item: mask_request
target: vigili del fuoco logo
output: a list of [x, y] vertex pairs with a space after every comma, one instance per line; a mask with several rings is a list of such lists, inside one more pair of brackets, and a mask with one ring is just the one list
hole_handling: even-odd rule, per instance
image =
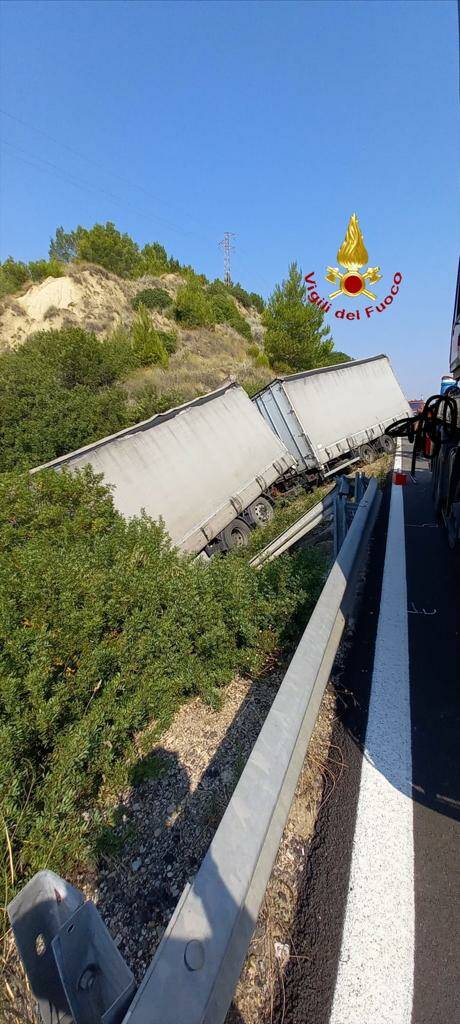
[[[316, 305], [326, 313], [331, 310], [331, 301], [341, 294], [348, 299], [355, 299], [362, 295], [375, 301], [377, 296], [368, 286], [377, 284], [382, 278], [379, 267], [369, 267], [362, 273], [362, 269], [368, 262], [368, 253], [365, 246], [357, 215], [353, 213], [350, 218], [344, 241], [337, 252], [337, 261], [344, 269], [344, 273], [337, 267], [327, 267], [326, 280], [334, 284], [338, 284], [338, 288], [329, 294], [328, 299], [321, 298], [316, 291], [317, 286], [313, 271], [305, 277], [308, 302]], [[402, 275], [398, 272], [393, 275], [393, 281], [389, 293], [380, 303], [352, 311], [345, 308], [335, 310], [334, 314], [337, 318], [350, 320], [361, 319], [361, 312], [364, 312], [366, 318], [370, 318], [374, 312], [381, 313], [390, 306], [398, 293]]]

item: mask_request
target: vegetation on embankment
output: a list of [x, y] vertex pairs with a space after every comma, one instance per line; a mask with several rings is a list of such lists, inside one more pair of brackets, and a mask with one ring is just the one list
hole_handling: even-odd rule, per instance
[[139, 730], [153, 721], [158, 736], [182, 701], [197, 693], [213, 703], [235, 673], [258, 673], [271, 651], [294, 640], [307, 621], [323, 580], [324, 566], [317, 554], [303, 551], [277, 560], [255, 573], [240, 555], [214, 558], [208, 566], [187, 558], [172, 549], [162, 527], [145, 517], [127, 522], [115, 511], [109, 490], [88, 469], [82, 475], [6, 473], [0, 477], [0, 585], [3, 597], [0, 619], [0, 741], [2, 752], [0, 771], [1, 838], [7, 897], [35, 871], [46, 866], [68, 875], [80, 863], [97, 855], [98, 839], [104, 830], [108, 795], [116, 796], [132, 777], [141, 754], [134, 740]]
[[165, 367], [175, 343], [174, 335], [158, 331], [153, 326], [144, 307], [140, 307], [130, 333], [121, 330], [99, 342], [89, 333], [74, 327], [57, 331], [41, 332], [31, 337], [17, 350], [0, 354], [0, 472], [18, 468], [31, 468], [114, 432], [185, 400], [180, 392], [165, 392], [161, 397], [154, 387], [140, 389], [136, 401], [131, 401], [121, 382], [127, 373], [141, 367], [155, 364]]
[[[9, 259], [0, 269], [0, 292], [13, 284], [28, 291], [15, 304], [7, 298], [2, 307], [31, 323], [34, 311], [57, 330], [40, 330], [0, 356], [0, 575], [3, 601], [0, 611], [0, 809], [6, 899], [35, 871], [48, 865], [67, 875], [84, 860], [97, 856], [99, 837], [104, 833], [108, 802], [132, 777], [142, 752], [135, 737], [151, 723], [158, 736], [180, 703], [195, 693], [214, 703], [235, 672], [258, 673], [271, 652], [292, 642], [306, 623], [322, 583], [325, 568], [320, 555], [303, 550], [270, 563], [256, 573], [249, 566], [250, 556], [318, 499], [319, 493], [279, 506], [272, 524], [253, 538], [246, 552], [215, 558], [208, 567], [173, 550], [163, 528], [146, 517], [127, 522], [115, 511], [109, 489], [88, 471], [82, 475], [21, 472], [209, 390], [244, 365], [248, 392], [266, 382], [274, 372], [331, 361], [332, 340], [303, 298], [297, 268], [274, 294], [265, 320], [272, 368], [252, 325], [259, 327], [263, 300], [240, 287], [214, 283], [171, 260], [157, 243], [142, 250], [110, 224], [66, 234], [59, 228], [50, 250], [50, 261], [32, 273], [42, 276], [65, 273], [55, 290], [61, 308], [44, 308], [48, 283], [37, 298], [30, 264], [25, 270]], [[98, 292], [104, 312], [117, 295], [130, 320], [116, 329], [109, 317], [85, 331], [89, 307], [78, 310], [78, 301]], [[74, 270], [79, 260], [90, 260], [95, 267]], [[285, 327], [291, 322], [292, 350]]]

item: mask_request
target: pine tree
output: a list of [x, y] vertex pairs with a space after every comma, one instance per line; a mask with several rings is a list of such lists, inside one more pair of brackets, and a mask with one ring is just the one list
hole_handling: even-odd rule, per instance
[[[334, 353], [334, 346], [330, 328], [325, 322], [323, 311], [313, 304], [306, 302], [306, 292], [301, 270], [295, 261], [290, 264], [287, 279], [275, 287], [274, 291], [263, 314], [263, 322], [266, 328], [265, 343], [265, 350], [274, 368], [286, 372], [312, 369], [339, 361], [338, 353]], [[351, 358], [341, 353], [342, 360]]]

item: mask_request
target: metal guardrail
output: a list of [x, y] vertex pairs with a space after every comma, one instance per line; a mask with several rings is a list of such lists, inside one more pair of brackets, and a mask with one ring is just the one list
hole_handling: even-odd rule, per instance
[[311, 508], [290, 527], [259, 552], [250, 562], [251, 567], [256, 568], [282, 554], [320, 524], [328, 514], [332, 514], [335, 492], [332, 492]]
[[[79, 943], [77, 931], [70, 951], [64, 947], [64, 934], [77, 929], [85, 906], [79, 906], [74, 892], [67, 896], [63, 880], [33, 878], [9, 908], [16, 939], [28, 969], [24, 940], [32, 959], [32, 968], [37, 970], [37, 931], [44, 930], [46, 950], [53, 950], [59, 974], [54, 1000], [60, 1011], [46, 1020], [74, 1020], [79, 1024], [223, 1024], [242, 967], [277, 852], [325, 688], [352, 603], [362, 557], [381, 498], [376, 479], [371, 479], [356, 509], [351, 525], [223, 818], [192, 885], [186, 887], [143, 982], [126, 1010], [127, 993], [131, 999], [130, 974], [120, 969], [118, 950], [109, 951], [105, 926], [91, 917]], [[40, 979], [41, 1005], [51, 1000], [42, 971]], [[47, 904], [47, 919], [38, 913], [40, 900]]]
[[343, 476], [338, 479], [332, 491], [323, 499], [311, 508], [292, 525], [267, 545], [255, 556], [250, 560], [250, 565], [256, 569], [284, 553], [324, 522], [330, 520], [333, 525], [334, 537], [334, 556], [335, 558], [343, 543], [348, 528], [352, 520], [355, 511], [364, 494], [368, 480], [363, 473], [358, 473], [352, 478]]

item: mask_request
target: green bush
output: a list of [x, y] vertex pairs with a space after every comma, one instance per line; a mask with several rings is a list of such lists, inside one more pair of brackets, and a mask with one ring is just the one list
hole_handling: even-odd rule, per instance
[[165, 727], [181, 701], [195, 693], [215, 702], [220, 689], [237, 672], [258, 672], [270, 651], [304, 625], [321, 585], [322, 566], [304, 554], [279, 559], [255, 573], [243, 557], [215, 558], [208, 567], [173, 551], [161, 526], [144, 517], [127, 522], [114, 510], [109, 493], [88, 469], [82, 474], [7, 474], [0, 478], [0, 582], [3, 598], [0, 614], [0, 800], [3, 818], [0, 843], [7, 863], [7, 836], [11, 843], [17, 886], [46, 865], [65, 875], [93, 854], [106, 817], [102, 796], [124, 787], [136, 761], [133, 736], [154, 719], [158, 729]]
[[0, 264], [0, 298], [7, 294], [13, 293], [25, 283], [30, 280], [30, 273], [26, 264], [20, 261], [16, 261], [9, 255], [6, 260]]
[[28, 266], [31, 278], [35, 282], [39, 282], [48, 277], [62, 277], [65, 273], [65, 269], [62, 264], [56, 259], [51, 259], [49, 260], [40, 260], [28, 263]]
[[227, 286], [228, 290], [232, 296], [240, 302], [244, 307], [248, 309], [252, 306], [256, 308], [261, 314], [265, 307], [264, 299], [258, 294], [254, 292], [249, 293], [238, 283]]
[[144, 366], [158, 364], [166, 368], [168, 361], [168, 354], [159, 333], [155, 328], [152, 322], [148, 309], [141, 304], [138, 309], [136, 317], [133, 323], [131, 335], [133, 352], [138, 365]]
[[197, 273], [191, 265], [181, 265], [179, 271], [180, 275], [186, 279], [188, 283], [193, 284], [201, 288], [206, 287], [209, 283], [206, 275]]
[[252, 379], [252, 378], [243, 382], [242, 381], [242, 386], [250, 398], [251, 398], [260, 391], [267, 386], [267, 382], [266, 378]]
[[136, 263], [135, 277], [139, 277], [149, 275], [154, 276], [166, 273], [180, 272], [180, 263], [172, 257], [168, 257], [166, 250], [159, 242], [154, 243], [146, 244], [141, 251], [138, 259]]
[[253, 359], [255, 366], [269, 366], [269, 360], [266, 354], [256, 345], [250, 345], [247, 350], [248, 355]]
[[265, 306], [265, 302], [261, 295], [254, 292], [249, 293], [249, 297], [251, 301], [251, 305], [260, 313], [263, 313]]
[[171, 306], [173, 301], [166, 290], [159, 288], [147, 288], [138, 292], [132, 300], [131, 304], [134, 309], [138, 309], [140, 304], [148, 308], [161, 310]]
[[260, 367], [264, 366], [268, 367], [270, 365], [269, 360], [267, 356], [264, 352], [259, 351], [257, 355], [254, 359], [254, 365]]
[[77, 255], [78, 259], [94, 263], [119, 276], [128, 278], [135, 276], [139, 261], [139, 246], [126, 234], [121, 234], [111, 221], [104, 224], [95, 224], [90, 230], [80, 227], [75, 232]]
[[252, 335], [249, 325], [245, 319], [240, 313], [235, 304], [225, 285], [214, 282], [208, 289], [208, 293], [211, 297], [212, 305], [214, 312], [215, 322], [227, 324], [232, 327], [247, 340], [251, 340]]
[[146, 384], [143, 388], [137, 395], [135, 405], [133, 408], [133, 417], [135, 422], [139, 422], [153, 416], [164, 412], [188, 402], [190, 396], [184, 392], [177, 389], [168, 390], [160, 393], [154, 384]]
[[72, 327], [54, 331], [44, 331], [28, 338], [20, 348], [0, 354], [0, 472], [18, 467], [33, 467], [113, 432], [133, 422], [126, 394], [115, 382], [130, 368], [137, 364], [129, 336], [119, 331], [103, 342], [79, 328]]
[[190, 282], [179, 289], [174, 307], [174, 314], [177, 321], [185, 326], [189, 327], [212, 326], [215, 322], [215, 313], [212, 301], [200, 285], [194, 282]]
[[173, 331], [167, 332], [159, 330], [158, 335], [168, 355], [174, 354], [177, 350], [178, 344], [178, 339], [177, 332]]

